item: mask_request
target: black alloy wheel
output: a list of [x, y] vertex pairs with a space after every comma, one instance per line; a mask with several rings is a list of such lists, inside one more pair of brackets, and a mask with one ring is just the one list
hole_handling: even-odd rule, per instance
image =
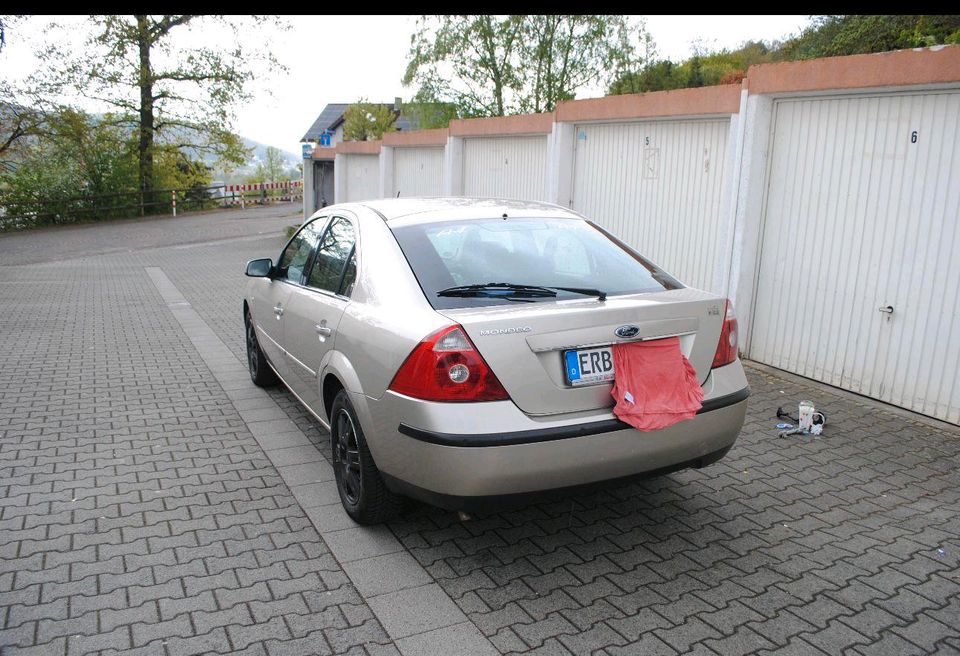
[[334, 434], [336, 438], [334, 453], [335, 463], [339, 470], [338, 480], [342, 482], [343, 494], [350, 505], [357, 505], [362, 495], [363, 489], [363, 479], [360, 464], [360, 457], [355, 425], [346, 408], [341, 408], [335, 419], [336, 425]]
[[249, 371], [251, 379], [255, 384], [261, 387], [269, 387], [274, 385], [279, 381], [269, 365], [264, 354], [260, 348], [252, 318], [248, 309], [245, 321], [246, 347]]

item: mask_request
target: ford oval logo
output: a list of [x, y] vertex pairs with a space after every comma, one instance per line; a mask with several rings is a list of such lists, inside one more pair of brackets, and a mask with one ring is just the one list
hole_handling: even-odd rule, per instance
[[615, 334], [619, 337], [624, 338], [628, 338], [636, 336], [640, 330], [638, 326], [632, 325], [626, 325], [618, 327], [615, 331]]

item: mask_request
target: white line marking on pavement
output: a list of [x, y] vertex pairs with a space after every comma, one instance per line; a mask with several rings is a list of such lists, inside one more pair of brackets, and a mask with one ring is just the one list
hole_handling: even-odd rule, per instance
[[146, 272], [170, 310], [268, 458], [274, 465], [338, 562], [404, 656], [454, 653], [481, 656], [500, 654], [429, 574], [404, 548], [386, 526], [365, 527], [354, 523], [342, 509], [336, 490], [334, 473], [329, 463], [267, 393], [252, 383], [247, 368], [227, 347], [159, 267], [145, 267]]

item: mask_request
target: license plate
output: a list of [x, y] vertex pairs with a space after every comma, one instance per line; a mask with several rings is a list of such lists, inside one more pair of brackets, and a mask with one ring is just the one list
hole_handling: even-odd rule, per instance
[[570, 350], [564, 352], [565, 372], [568, 383], [574, 386], [597, 384], [614, 380], [614, 367], [611, 347], [601, 347], [588, 349]]

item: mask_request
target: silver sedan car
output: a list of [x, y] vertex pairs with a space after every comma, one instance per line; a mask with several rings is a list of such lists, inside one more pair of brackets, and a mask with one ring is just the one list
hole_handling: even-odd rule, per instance
[[[738, 357], [736, 320], [728, 300], [684, 285], [588, 219], [556, 205], [517, 201], [448, 198], [442, 199], [390, 199], [330, 206], [314, 214], [281, 250], [278, 260], [250, 260], [243, 308], [250, 375], [259, 386], [283, 382], [331, 434], [331, 458], [345, 512], [360, 523], [378, 523], [395, 514], [405, 496], [454, 510], [494, 505], [533, 493], [712, 464], [731, 448], [743, 425], [749, 387]], [[639, 432], [612, 414], [613, 344], [677, 336], [705, 394], [697, 415], [661, 430]], [[565, 367], [571, 357], [585, 367]]]

